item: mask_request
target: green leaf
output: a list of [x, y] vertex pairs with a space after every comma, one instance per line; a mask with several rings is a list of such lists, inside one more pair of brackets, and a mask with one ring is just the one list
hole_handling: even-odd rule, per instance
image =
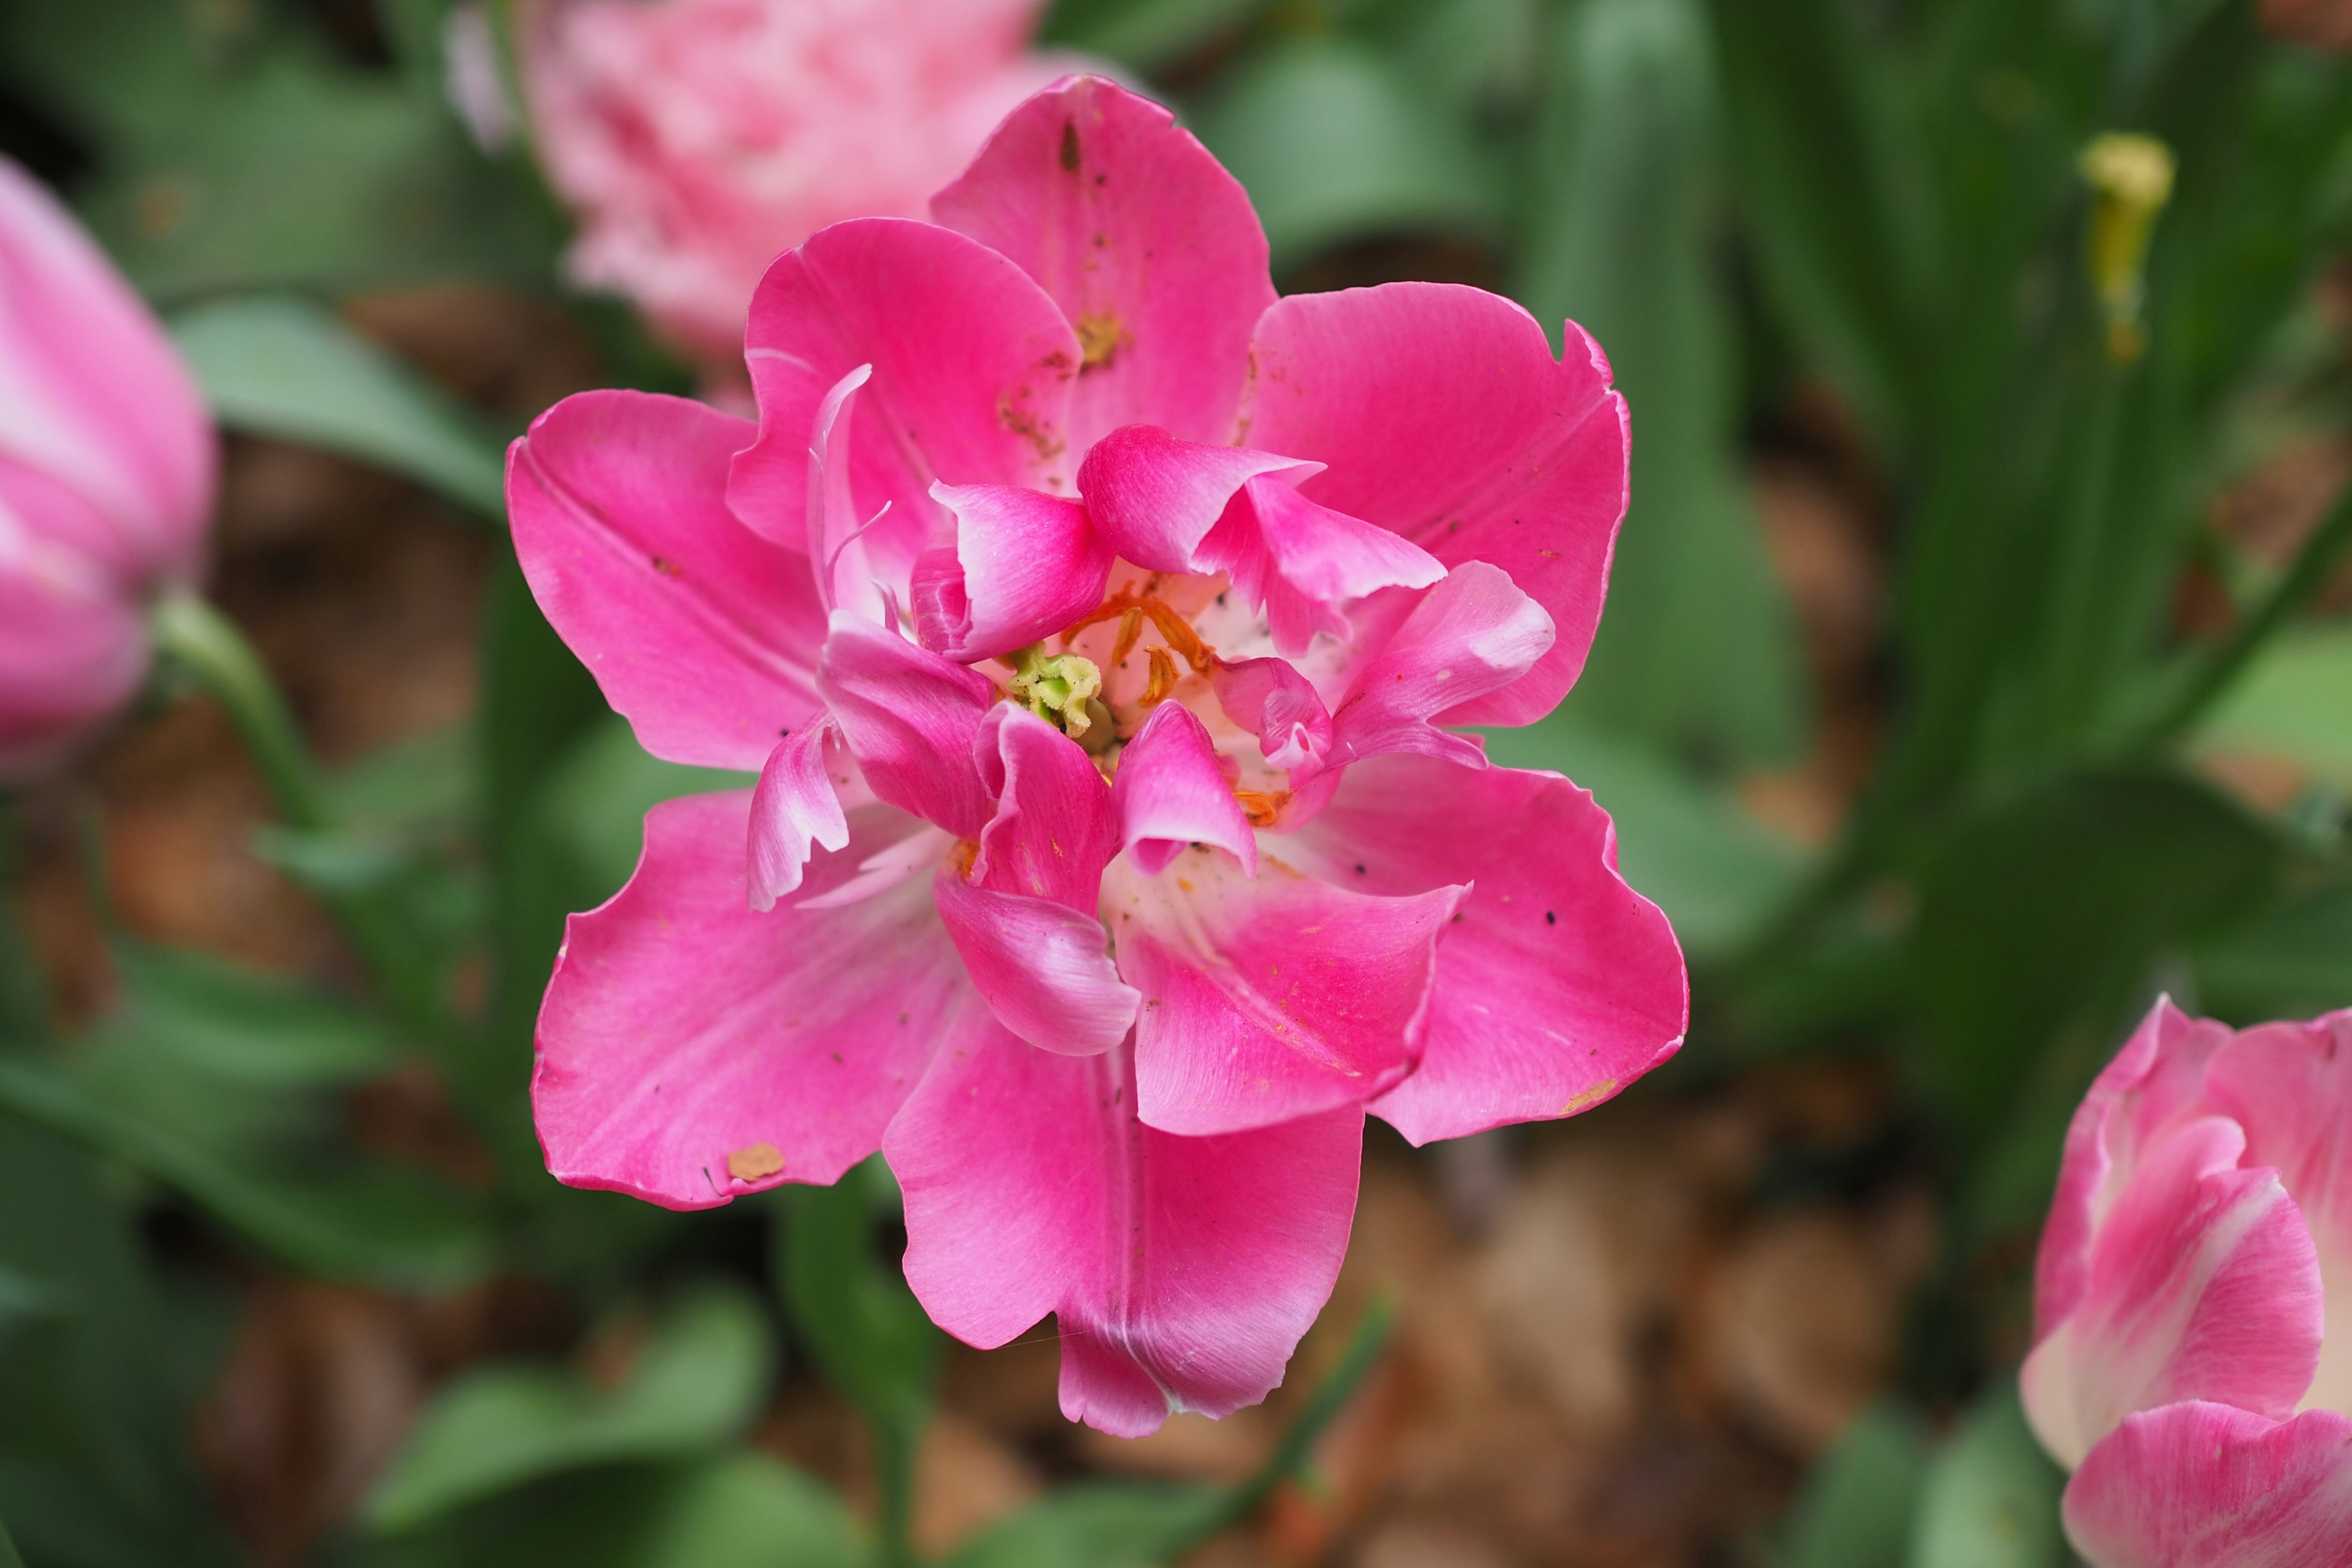
[[1498, 216], [1496, 179], [1464, 128], [1416, 96], [1401, 73], [1370, 46], [1339, 37], [1282, 39], [1234, 68], [1192, 119], [1200, 137], [1247, 189], [1265, 226], [1278, 272], [1347, 241], [1396, 233], [1493, 231]]
[[2244, 1024], [2282, 1017], [2303, 1017], [2344, 1005], [2352, 996], [2352, 880], [2339, 880], [2308, 891], [2237, 932], [2201, 950], [2195, 960], [2200, 1008]]
[[1500, 765], [1559, 771], [1591, 792], [1616, 824], [1620, 868], [1627, 882], [1666, 911], [1686, 952], [1697, 960], [1732, 952], [1792, 890], [1804, 864], [1801, 854], [1666, 757], [1635, 742], [1577, 722], [1563, 711], [1530, 727], [1485, 731], [1489, 755]]
[[1815, 1462], [1792, 1515], [1789, 1548], [1779, 1560], [1780, 1568], [1903, 1568], [1929, 1461], [1926, 1426], [1915, 1412], [1890, 1400], [1866, 1409]]
[[2352, 787], [2352, 630], [2336, 625], [2284, 632], [2247, 668], [2195, 738], [2198, 748], [2209, 752], [2247, 752], [2285, 758]]
[[[2200, 784], [2157, 773], [2105, 773], [2066, 776], [1993, 805], [1950, 834], [1923, 869], [1913, 952], [1924, 1070], [1941, 1104], [1966, 1127], [1984, 1128], [2044, 1047], [2068, 1025], [2089, 1032], [2094, 1052], [2066, 1070], [2083, 1077], [2105, 1054], [2095, 1041], [2137, 1001], [2158, 957], [2214, 937], [2253, 912], [2273, 891], [2282, 866], [2279, 844], [2241, 808]], [[2060, 1100], [2080, 1093], [2080, 1082], [2050, 1086]]]
[[1265, 5], [1265, 0], [1056, 0], [1041, 32], [1042, 44], [1063, 46], [1145, 71], [1175, 62], [1213, 43], [1220, 36], [1236, 30]]
[[424, 484], [488, 520], [504, 519], [503, 461], [499, 446], [472, 412], [409, 367], [352, 331], [336, 315], [308, 300], [284, 295], [228, 299], [181, 312], [171, 322], [173, 336], [220, 422], [234, 428], [322, 448], [370, 462]]
[[2057, 1568], [2067, 1557], [2058, 1515], [2065, 1475], [2044, 1455], [2028, 1427], [2014, 1387], [2005, 1384], [1979, 1400], [1929, 1467], [1912, 1542], [1909, 1568]]
[[113, 957], [130, 1016], [155, 1047], [181, 1062], [223, 1079], [259, 1087], [332, 1086], [354, 1082], [387, 1071], [401, 1060], [396, 1034], [384, 1020], [307, 983], [262, 973], [201, 953], [123, 939], [114, 943]]
[[648, 1339], [625, 1382], [609, 1393], [597, 1392], [574, 1372], [541, 1366], [499, 1367], [472, 1373], [451, 1385], [430, 1407], [365, 1505], [373, 1528], [386, 1534], [412, 1531], [457, 1508], [561, 1472], [626, 1461], [676, 1458], [715, 1448], [731, 1440], [756, 1414], [772, 1373], [772, 1354], [764, 1322], [755, 1304], [739, 1290], [713, 1286], [679, 1301]]
[[877, 1186], [889, 1179], [877, 1155], [828, 1188], [793, 1184], [779, 1190], [783, 1220], [777, 1262], [781, 1289], [794, 1327], [834, 1385], [878, 1425], [918, 1426], [926, 1419], [944, 1341], [907, 1286], [901, 1270], [877, 1258], [875, 1232]]
[[1576, 716], [1675, 750], [1787, 762], [1799, 751], [1804, 700], [1793, 620], [1767, 554], [1738, 461], [1740, 380], [1726, 280], [1717, 263], [1716, 89], [1706, 22], [1697, 0], [1592, 0], [1558, 12], [1546, 52], [1544, 100], [1534, 133], [1516, 291], [1550, 331], [1570, 317], [1602, 344], [1633, 413], [1631, 503], [1612, 563], [1609, 607], [1572, 702]]
[[544, 825], [583, 878], [581, 885], [591, 896], [576, 907], [590, 908], [620, 888], [635, 870], [642, 843], [644, 816], [656, 804], [685, 795], [751, 786], [755, 775], [673, 763], [652, 756], [639, 745], [625, 721], [609, 715], [589, 726], [552, 768], [544, 784], [541, 805]]
[[1221, 1489], [1196, 1485], [1097, 1482], [1064, 1487], [1003, 1520], [961, 1547], [949, 1560], [948, 1568], [1153, 1568], [1195, 1542], [1222, 1515], [1223, 1498]]

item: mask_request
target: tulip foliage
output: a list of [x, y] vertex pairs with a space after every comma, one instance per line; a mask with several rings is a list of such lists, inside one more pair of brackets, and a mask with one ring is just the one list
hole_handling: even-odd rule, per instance
[[[0, 876], [15, 876], [17, 793], [53, 805], [96, 750], [203, 689], [226, 708], [274, 803], [254, 853], [318, 901], [339, 956], [299, 979], [108, 931], [116, 996], [68, 1027], [11, 897], [0, 920], [0, 1563], [225, 1564], [245, 1559], [184, 1437], [221, 1354], [216, 1268], [427, 1295], [520, 1277], [633, 1352], [611, 1376], [526, 1358], [466, 1368], [304, 1550], [336, 1564], [901, 1565], [944, 1345], [1057, 1336], [1063, 1413], [1118, 1437], [1315, 1381], [1265, 1468], [1238, 1485], [1071, 1484], [950, 1549], [959, 1565], [1170, 1563], [1288, 1485], [1378, 1357], [1386, 1309], [1316, 1330], [1346, 1252], [1366, 1137], [1414, 1146], [1573, 1117], [1801, 1055], [1883, 1060], [1943, 1220], [1895, 1386], [1814, 1462], [1767, 1554], [1786, 1568], [2352, 1563], [2352, 500], [2322, 494], [2273, 538], [2228, 525], [2247, 478], [2345, 445], [2352, 71], [2327, 6], [2215, 0], [23, 0], [0, 18]], [[472, 521], [494, 558], [467, 721], [329, 770], [235, 620], [204, 599], [222, 434], [311, 446], [401, 476]], [[471, 405], [352, 328], [351, 300], [455, 281], [535, 294], [595, 350], [599, 384], [522, 418]], [[783, 1363], [813, 1366], [873, 1438], [866, 1515], [751, 1436]], [[1751, 481], [1790, 455], [1843, 478], [1873, 582], [1840, 621]], [[422, 1079], [446, 1093], [478, 1158], [459, 1177], [360, 1146], [352, 1097]], [[1826, 815], [1747, 811], [1791, 778], [1837, 779]]]

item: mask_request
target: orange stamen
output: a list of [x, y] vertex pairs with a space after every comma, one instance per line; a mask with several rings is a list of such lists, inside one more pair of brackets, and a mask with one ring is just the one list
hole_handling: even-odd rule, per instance
[[1142, 628], [1142, 612], [1136, 608], [1129, 608], [1123, 612], [1109, 663], [1114, 668], [1121, 667], [1139, 639]]
[[1140, 700], [1146, 710], [1155, 707], [1171, 693], [1179, 679], [1174, 661], [1166, 649], [1153, 647], [1146, 650], [1150, 667], [1147, 685]]
[[1267, 792], [1235, 790], [1233, 795], [1253, 826], [1268, 827], [1275, 824], [1290, 795], [1288, 791]]

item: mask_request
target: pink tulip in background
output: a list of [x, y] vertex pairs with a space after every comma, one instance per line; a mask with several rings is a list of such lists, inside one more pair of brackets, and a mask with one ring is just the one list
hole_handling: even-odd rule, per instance
[[740, 350], [747, 308], [761, 276], [778, 254], [831, 223], [861, 216], [924, 216], [929, 196], [969, 162], [991, 130], [1021, 100], [1074, 67], [1027, 53], [1043, 0], [540, 0], [524, 13], [519, 31], [521, 74], [541, 166], [583, 226], [569, 264], [578, 282], [625, 294], [682, 344], [714, 362], [732, 362]]
[[2063, 1507], [2069, 1536], [2095, 1568], [2339, 1568], [2352, 1561], [2352, 1011], [2238, 1031], [2186, 1015], [2161, 1001], [2093, 1088], [2074, 1119], [2037, 1268], [2037, 1343], [2022, 1372], [2026, 1409], [2044, 1446], [2074, 1472]]
[[909, 1282], [940, 1325], [984, 1347], [1059, 1315], [1065, 1412], [1117, 1434], [1147, 1433], [1180, 1408], [1222, 1415], [1264, 1397], [1334, 1285], [1352, 1217], [1367, 1109], [1419, 1142], [1578, 1111], [1609, 1098], [1676, 1049], [1687, 1018], [1685, 969], [1666, 919], [1619, 879], [1609, 817], [1562, 776], [1494, 767], [1458, 726], [1535, 721], [1570, 689], [1595, 630], [1626, 490], [1626, 414], [1598, 347], [1571, 325], [1564, 361], [1517, 305], [1467, 287], [1412, 283], [1276, 300], [1264, 236], [1242, 188], [1164, 110], [1100, 79], [1072, 78], [1024, 103], [921, 222], [874, 217], [830, 226], [770, 268], [751, 306], [747, 352], [758, 424], [692, 402], [617, 390], [567, 398], [512, 448], [508, 479], [516, 545], [539, 603], [650, 751], [683, 762], [761, 771], [757, 790], [676, 800], [652, 812], [635, 879], [603, 909], [573, 918], [540, 1020], [534, 1108], [551, 1169], [565, 1182], [698, 1208], [786, 1181], [828, 1183], [879, 1147], [904, 1189]]
[[13, 163], [0, 158], [0, 776], [22, 773], [52, 758], [133, 694], [150, 656], [142, 607], [158, 591], [194, 581], [212, 504], [216, 457], [214, 435], [197, 389], [158, 323], [88, 236], [42, 186]]

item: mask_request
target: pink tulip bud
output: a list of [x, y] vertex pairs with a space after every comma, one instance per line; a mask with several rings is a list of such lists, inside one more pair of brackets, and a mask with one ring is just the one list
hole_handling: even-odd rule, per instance
[[158, 322], [89, 238], [47, 190], [13, 163], [0, 158], [0, 773], [24, 772], [53, 757], [134, 692], [149, 660], [142, 607], [152, 595], [194, 580], [213, 500], [216, 458], [215, 437], [197, 389]]

